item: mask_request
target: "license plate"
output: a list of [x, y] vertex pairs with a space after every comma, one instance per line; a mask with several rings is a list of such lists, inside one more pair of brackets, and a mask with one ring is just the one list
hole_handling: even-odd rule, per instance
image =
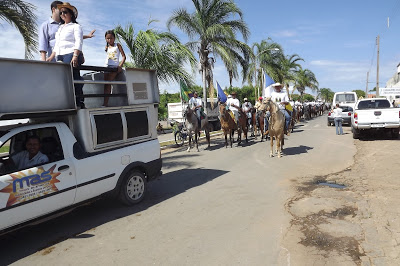
[[371, 127], [375, 128], [379, 128], [384, 127], [384, 124], [372, 124]]

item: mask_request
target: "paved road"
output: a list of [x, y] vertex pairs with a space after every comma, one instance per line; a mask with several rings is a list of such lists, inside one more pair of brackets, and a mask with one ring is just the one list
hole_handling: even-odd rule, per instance
[[333, 127], [326, 127], [326, 115], [298, 125], [293, 134], [286, 139], [283, 158], [269, 158], [269, 143], [251, 141], [242, 147], [224, 148], [222, 138], [213, 139], [210, 150], [203, 150], [207, 147], [203, 139], [199, 152], [186, 153], [185, 148], [163, 150], [163, 176], [148, 186], [148, 194], [141, 204], [128, 208], [108, 200], [103, 200], [81, 208], [67, 215], [34, 227], [22, 230], [0, 239], [2, 248], [0, 264], [6, 264], [14, 262], [18, 265], [57, 264], [94, 264], [107, 265], [111, 264], [136, 265], [228, 265], [233, 264], [256, 265], [265, 265], [284, 264], [288, 251], [279, 242], [289, 224], [289, 216], [285, 213], [284, 204], [288, 197], [288, 190], [295, 177], [325, 174], [343, 169], [351, 164], [355, 150], [349, 128], [344, 128], [346, 135], [336, 137]]

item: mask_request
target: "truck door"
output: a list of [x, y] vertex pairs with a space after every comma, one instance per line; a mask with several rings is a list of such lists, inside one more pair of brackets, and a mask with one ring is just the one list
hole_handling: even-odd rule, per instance
[[[56, 126], [51, 127], [35, 128], [18, 132], [7, 140], [0, 148], [0, 156], [1, 160], [0, 173], [0, 230], [17, 225], [71, 205], [74, 201], [76, 190], [76, 179], [74, 166], [62, 147], [58, 131]], [[31, 160], [30, 158], [36, 148], [39, 150]], [[33, 147], [39, 143], [39, 147]]]

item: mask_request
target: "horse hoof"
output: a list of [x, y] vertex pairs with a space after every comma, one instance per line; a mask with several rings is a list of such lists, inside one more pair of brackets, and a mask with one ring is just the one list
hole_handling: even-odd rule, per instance
[[190, 152], [190, 148], [189, 149], [188, 147], [187, 152]]
[[270, 154], [271, 159], [273, 157], [275, 156], [272, 154]]

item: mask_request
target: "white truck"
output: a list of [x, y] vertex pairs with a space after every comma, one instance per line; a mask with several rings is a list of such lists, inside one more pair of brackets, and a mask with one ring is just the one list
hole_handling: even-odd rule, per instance
[[359, 138], [361, 134], [369, 134], [375, 131], [386, 131], [391, 133], [392, 137], [396, 139], [399, 137], [400, 119], [400, 109], [392, 107], [391, 103], [385, 98], [372, 98], [370, 99], [364, 99], [360, 100], [356, 103], [355, 108], [353, 114], [351, 118], [351, 124], [353, 136], [354, 140], [355, 139]]
[[[68, 64], [0, 58], [0, 120], [7, 120], [29, 118], [29, 123], [0, 125], [0, 233], [7, 232], [59, 213], [105, 194], [117, 197], [125, 204], [130, 205], [140, 202], [146, 193], [146, 183], [161, 174], [162, 161], [156, 129], [158, 114], [159, 92], [155, 70], [126, 69], [119, 81], [104, 81], [102, 72], [95, 72], [85, 75], [83, 91], [87, 109], [78, 109], [75, 102], [74, 81], [72, 77], [72, 67]], [[105, 82], [113, 85], [112, 95], [103, 95], [103, 89]], [[110, 96], [109, 107], [101, 107], [104, 96]]]
[[[211, 128], [209, 129], [212, 131], [221, 129], [221, 127], [219, 117], [219, 112], [218, 103], [216, 98], [214, 98], [213, 103], [213, 107], [211, 104], [211, 99], [207, 97], [207, 115], [209, 123]], [[179, 102], [177, 103], [168, 103], [168, 120], [171, 121], [175, 121], [180, 123], [184, 121], [183, 112], [186, 109], [187, 105], [186, 103]]]

